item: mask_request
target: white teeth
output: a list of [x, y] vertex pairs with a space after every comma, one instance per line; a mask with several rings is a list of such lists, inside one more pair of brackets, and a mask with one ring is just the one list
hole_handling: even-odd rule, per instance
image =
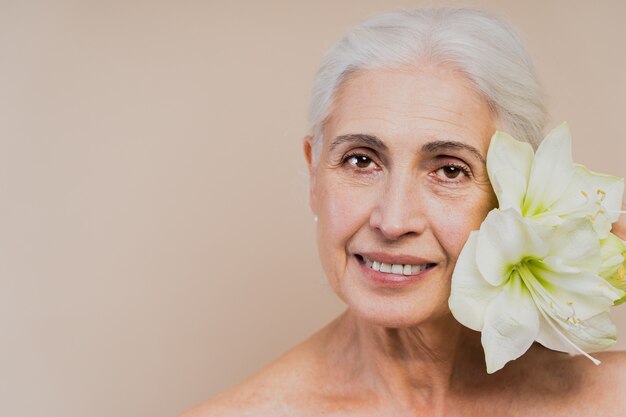
[[392, 264], [384, 263], [363, 258], [367, 266], [376, 271], [387, 273], [407, 275], [415, 274], [428, 268], [428, 264], [413, 265], [409, 264]]

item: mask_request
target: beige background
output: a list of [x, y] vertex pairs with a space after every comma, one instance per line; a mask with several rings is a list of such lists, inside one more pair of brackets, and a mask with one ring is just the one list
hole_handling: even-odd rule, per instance
[[[226, 2], [222, 1], [0, 1], [0, 416], [164, 417], [173, 415], [244, 377], [329, 321], [343, 308], [326, 287], [316, 256], [313, 221], [307, 206], [307, 185], [300, 139], [307, 133], [306, 112], [310, 85], [323, 51], [352, 23], [375, 12], [396, 7], [449, 4], [483, 7], [508, 19], [523, 33], [547, 90], [553, 125], [568, 119], [574, 134], [576, 160], [593, 168], [626, 177], [625, 155], [626, 73], [626, 1], [495, 1], [436, 2], [387, 0]], [[626, 307], [616, 317], [626, 334]]]

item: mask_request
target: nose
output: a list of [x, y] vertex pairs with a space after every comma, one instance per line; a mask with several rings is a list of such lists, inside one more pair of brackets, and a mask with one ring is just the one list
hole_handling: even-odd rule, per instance
[[397, 240], [407, 235], [418, 235], [424, 232], [426, 225], [426, 217], [424, 211], [424, 200], [425, 195], [419, 195], [419, 185], [408, 175], [401, 177], [390, 178], [386, 183], [384, 189], [374, 207], [370, 216], [370, 226], [379, 231], [387, 240]]

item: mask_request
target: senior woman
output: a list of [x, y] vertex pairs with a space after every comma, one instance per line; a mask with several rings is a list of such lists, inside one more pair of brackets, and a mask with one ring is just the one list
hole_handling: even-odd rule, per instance
[[[494, 131], [503, 130], [536, 146], [540, 140], [546, 117], [533, 67], [521, 42], [506, 24], [482, 12], [463, 9], [429, 9], [389, 13], [368, 19], [350, 30], [327, 54], [315, 81], [311, 110], [312, 134], [304, 139], [304, 151], [310, 174], [310, 206], [316, 218], [320, 259], [331, 287], [349, 307], [340, 317], [246, 381], [188, 412], [185, 417], [214, 416], [613, 416], [625, 414], [626, 355], [616, 352], [596, 355], [605, 363], [598, 368], [582, 357], [553, 351], [535, 343], [526, 353], [497, 372], [488, 375], [479, 333], [460, 326], [448, 307], [453, 269], [470, 232], [477, 229], [497, 203], [487, 172], [486, 155]], [[624, 220], [614, 226], [613, 232], [626, 238]]]

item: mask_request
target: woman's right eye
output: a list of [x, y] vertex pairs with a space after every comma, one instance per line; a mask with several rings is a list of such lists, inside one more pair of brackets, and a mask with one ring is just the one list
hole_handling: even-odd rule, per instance
[[348, 164], [356, 169], [361, 170], [370, 170], [376, 168], [376, 164], [369, 156], [361, 154], [353, 154], [351, 155], [347, 155], [344, 159], [344, 163], [348, 163]]

